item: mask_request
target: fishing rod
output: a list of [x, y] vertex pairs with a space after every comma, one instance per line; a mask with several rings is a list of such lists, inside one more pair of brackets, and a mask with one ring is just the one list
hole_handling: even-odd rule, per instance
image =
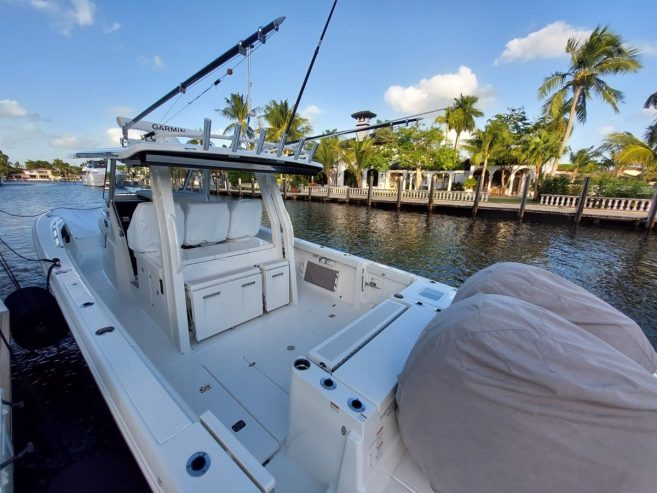
[[[406, 124], [416, 123], [423, 120], [422, 116], [433, 113], [444, 111], [446, 108], [437, 109], [391, 120], [390, 120], [365, 127], [358, 127], [351, 129], [315, 135], [310, 137], [307, 137], [303, 140], [308, 141], [330, 137], [335, 137], [352, 133], [360, 132]], [[289, 142], [290, 145], [298, 143], [301, 139]]]
[[284, 132], [284, 138], [289, 132], [298, 108], [300, 101], [305, 89], [308, 80], [312, 70], [320, 48], [337, 3], [337, 0], [334, 0], [333, 4], [318, 42], [301, 87]]
[[185, 93], [188, 88], [239, 54], [245, 55], [247, 47], [251, 47], [257, 43], [264, 44], [266, 41], [266, 36], [273, 31], [277, 31], [285, 19], [285, 17], [278, 17], [265, 26], [260, 28], [244, 40], [239, 41], [238, 43], [170, 91], [157, 101], [151, 105], [134, 118], [126, 123], [122, 126], [123, 136], [126, 140], [128, 129], [138, 122], [144, 117], [180, 93]]

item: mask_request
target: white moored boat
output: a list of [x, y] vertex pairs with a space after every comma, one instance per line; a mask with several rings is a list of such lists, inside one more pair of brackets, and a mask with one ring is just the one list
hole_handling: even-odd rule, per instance
[[[89, 186], [100, 187], [105, 186], [107, 173], [106, 168], [107, 163], [104, 159], [100, 161], [88, 161], [82, 165], [82, 183]], [[115, 175], [115, 182], [117, 186], [123, 186], [124, 174], [121, 170], [116, 170]]]
[[[126, 148], [79, 154], [83, 157], [108, 157], [112, 173], [118, 163], [149, 168], [152, 189], [128, 196], [110, 190], [107, 208], [101, 211], [56, 211], [40, 217], [35, 224], [35, 243], [40, 254], [61, 259], [52, 275], [51, 286], [103, 394], [153, 489], [211, 491], [220, 484], [232, 491], [289, 491], [326, 491], [330, 484], [342, 491], [382, 491], [398, 483], [423, 484], [400, 439], [394, 416], [396, 379], [421, 329], [452, 299], [455, 289], [393, 268], [294, 238], [293, 230], [276, 181], [277, 173], [313, 174], [323, 169], [300, 144], [292, 148], [264, 144], [264, 130], [252, 151], [239, 149], [245, 141], [236, 134], [228, 148], [172, 143], [172, 136], [128, 143]], [[211, 173], [228, 169], [255, 172], [262, 199], [220, 199], [210, 194]], [[201, 191], [172, 190], [169, 169], [173, 166], [186, 168], [201, 179]], [[176, 133], [198, 138], [198, 133], [178, 129]], [[260, 225], [263, 211], [271, 228]]]
[[[539, 491], [648, 491], [634, 486], [657, 485], [657, 474], [650, 461], [656, 451], [657, 357], [639, 327], [614, 309], [562, 279], [549, 279], [554, 297], [542, 286], [543, 272], [506, 267], [481, 277], [458, 292], [463, 301], [453, 304], [454, 287], [297, 238], [277, 183], [278, 174], [312, 175], [323, 169], [303, 139], [294, 145], [266, 143], [264, 129], [256, 139], [243, 138], [237, 125], [233, 136], [213, 135], [207, 119], [203, 132], [139, 121], [146, 111], [134, 119], [117, 119], [124, 132], [123, 147], [76, 154], [80, 158], [107, 160], [110, 187], [103, 210], [58, 209], [38, 217], [34, 227], [34, 244], [40, 258], [59, 259], [50, 276], [51, 288], [117, 424], [153, 491], [297, 492], [408, 492]], [[241, 199], [218, 195], [217, 177], [227, 170], [254, 173], [261, 196]], [[150, 189], [119, 195], [114, 182], [118, 164], [149, 169]], [[245, 40], [244, 47], [261, 40], [283, 21], [278, 19]], [[185, 186], [174, 190], [170, 170], [186, 168]], [[127, 139], [128, 127], [148, 131], [142, 140]], [[156, 104], [186, 89], [190, 78]], [[221, 58], [196, 75], [203, 77], [221, 63]], [[504, 286], [494, 282], [506, 271], [511, 276]], [[179, 138], [200, 141], [202, 145], [180, 143]], [[242, 43], [226, 54], [242, 52]]]

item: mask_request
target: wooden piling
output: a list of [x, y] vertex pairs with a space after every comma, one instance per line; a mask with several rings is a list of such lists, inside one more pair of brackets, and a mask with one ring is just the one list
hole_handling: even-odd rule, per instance
[[287, 184], [287, 177], [284, 177], [283, 180], [283, 194], [284, 200], [287, 200], [288, 189]]
[[326, 191], [327, 191], [325, 200], [328, 201], [330, 201], [330, 186], [328, 183], [327, 186]]
[[645, 227], [647, 232], [650, 233], [654, 227], [655, 221], [657, 214], [657, 187], [655, 187], [655, 191], [652, 198], [651, 205], [646, 221]]
[[312, 189], [313, 187], [309, 185], [308, 188], [308, 201], [311, 202], [312, 193]]
[[476, 218], [477, 213], [480, 199], [481, 189], [483, 185], [483, 173], [479, 176], [475, 193], [474, 202], [472, 210], [473, 218]]
[[525, 175], [525, 177], [522, 190], [522, 194], [519, 212], [519, 220], [520, 222], [524, 221], [525, 210], [526, 206], [526, 202], [529, 189], [529, 176]]
[[367, 207], [370, 208], [371, 207], [372, 197], [373, 180], [373, 176], [371, 173], [368, 177], [368, 188], [367, 203]]
[[578, 202], [577, 210], [575, 214], [574, 221], [575, 225], [579, 225], [581, 218], [584, 209], [589, 187], [590, 177], [585, 177], [584, 183], [583, 183]]
[[226, 176], [225, 184], [225, 188], [227, 196], [231, 196], [231, 186], [229, 178]]
[[397, 210], [400, 210], [401, 206], [402, 194], [402, 181], [401, 176], [398, 176], [397, 181], [397, 201], [396, 206]]
[[251, 178], [251, 195], [253, 199], [255, 196], [255, 182], [254, 178]]
[[433, 209], [434, 199], [434, 179], [435, 177], [432, 173], [430, 176], [429, 190], [428, 203], [428, 212], [431, 213]]
[[242, 177], [238, 178], [238, 194], [241, 199], [243, 195], [242, 185], [242, 181], [241, 178]]
[[350, 200], [350, 187], [347, 187], [346, 196], [346, 203], [349, 204]]

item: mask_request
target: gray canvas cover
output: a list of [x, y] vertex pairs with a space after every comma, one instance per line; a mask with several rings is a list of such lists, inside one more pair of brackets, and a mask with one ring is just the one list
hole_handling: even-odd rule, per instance
[[479, 294], [455, 304], [439, 314], [421, 335], [400, 376], [397, 393], [398, 419], [402, 438], [411, 455], [423, 470], [434, 490], [441, 493], [549, 493], [562, 492], [593, 493], [654, 493], [657, 489], [657, 379], [632, 360], [605, 342], [547, 310], [507, 296]]
[[652, 373], [657, 372], [657, 354], [642, 330], [634, 321], [610, 305], [581, 287], [559, 276], [541, 268], [518, 263], [505, 262], [495, 264], [478, 272], [469, 278], [459, 289], [454, 299], [457, 302], [478, 293], [500, 294], [514, 297], [534, 304], [556, 313], [572, 323], [589, 332], [616, 348]]

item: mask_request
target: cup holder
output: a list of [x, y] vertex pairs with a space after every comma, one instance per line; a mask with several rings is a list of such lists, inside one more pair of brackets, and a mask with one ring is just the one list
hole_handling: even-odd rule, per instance
[[197, 477], [201, 476], [206, 473], [210, 466], [210, 456], [204, 452], [200, 451], [195, 453], [188, 459], [186, 467], [187, 472], [190, 476]]
[[330, 378], [326, 377], [328, 378], [322, 378], [320, 381], [321, 386], [326, 389], [329, 390], [334, 390], [336, 387], [335, 381]]
[[349, 408], [355, 412], [361, 413], [361, 412], [365, 411], [366, 408], [364, 404], [360, 399], [356, 398], [350, 398], [348, 401]]
[[310, 368], [310, 363], [307, 359], [303, 358], [300, 358], [294, 361], [294, 368], [301, 371], [306, 370]]

